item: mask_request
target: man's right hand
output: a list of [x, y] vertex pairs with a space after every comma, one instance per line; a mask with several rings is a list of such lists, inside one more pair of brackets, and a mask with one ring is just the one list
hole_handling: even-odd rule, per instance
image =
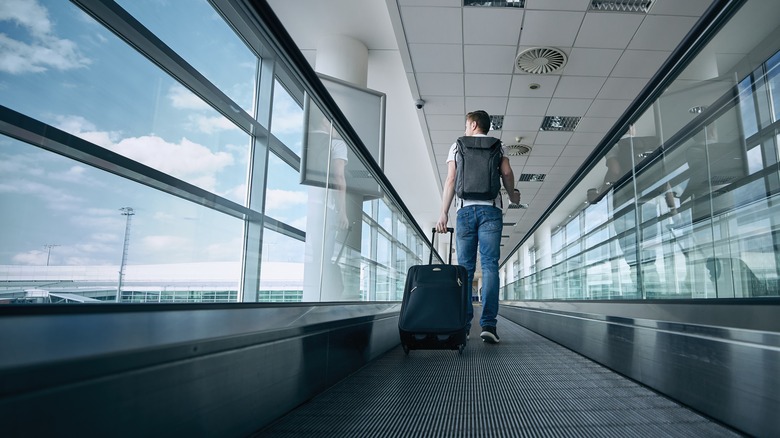
[[513, 204], [519, 204], [520, 202], [521, 197], [520, 193], [516, 188], [510, 195], [509, 193], [510, 202]]
[[443, 214], [440, 218], [435, 227], [438, 233], [447, 233], [447, 231], [448, 215]]

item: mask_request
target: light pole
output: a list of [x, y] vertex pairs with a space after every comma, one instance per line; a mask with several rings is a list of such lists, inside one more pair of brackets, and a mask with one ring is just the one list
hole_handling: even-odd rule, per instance
[[46, 266], [49, 266], [50, 256], [52, 248], [54, 247], [61, 246], [57, 244], [46, 244], [42, 246], [47, 250], [47, 259]]
[[121, 294], [124, 274], [124, 270], [126, 262], [129, 243], [129, 235], [131, 216], [134, 215], [134, 210], [130, 207], [124, 207], [119, 209], [122, 215], [126, 216], [126, 224], [124, 238], [122, 257], [120, 266], [116, 298], [116, 302], [121, 302]]

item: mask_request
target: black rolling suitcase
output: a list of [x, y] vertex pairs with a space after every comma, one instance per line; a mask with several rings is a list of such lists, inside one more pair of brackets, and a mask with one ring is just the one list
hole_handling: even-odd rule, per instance
[[[411, 349], [445, 349], [458, 350], [461, 354], [466, 345], [467, 308], [471, 295], [471, 287], [467, 282], [467, 271], [463, 266], [453, 265], [451, 251], [449, 257], [449, 265], [432, 265], [433, 257], [432, 252], [428, 265], [416, 265], [409, 268], [406, 281], [399, 320], [399, 329], [402, 347], [407, 355]], [[454, 230], [448, 227], [451, 244]], [[432, 244], [435, 240], [435, 227], [433, 231]]]

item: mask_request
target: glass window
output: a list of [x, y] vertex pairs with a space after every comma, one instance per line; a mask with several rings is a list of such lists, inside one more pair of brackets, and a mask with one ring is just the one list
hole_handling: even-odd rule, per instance
[[[43, 34], [24, 23], [12, 34], [16, 44], [27, 47], [29, 60], [17, 64], [11, 69], [0, 69], [0, 80], [4, 85], [0, 103], [71, 134], [236, 202], [243, 203], [250, 137], [147, 59], [70, 3], [48, 2], [45, 6], [30, 9], [36, 16], [14, 22], [22, 23], [44, 22], [48, 31]], [[33, 55], [39, 53], [59, 53], [56, 57]], [[54, 24], [49, 17], [58, 17]]]
[[[37, 281], [46, 280], [47, 285], [34, 292], [48, 300], [116, 300], [117, 288], [122, 290], [122, 301], [234, 301], [238, 290], [241, 266], [242, 221], [189, 202], [3, 136], [0, 140], [0, 205], [15, 207], [3, 208], [0, 217], [5, 232], [0, 250], [0, 269], [6, 270], [4, 278], [12, 271], [18, 280]], [[25, 300], [25, 292], [19, 292], [13, 299]]]
[[119, 0], [117, 2], [147, 28], [248, 113], [254, 115], [253, 102], [257, 66], [256, 57], [206, 0], [188, 1], [185, 8], [175, 2], [164, 2], [153, 0]]
[[273, 108], [271, 126], [271, 133], [284, 143], [287, 147], [299, 156], [301, 155], [303, 134], [302, 131], [304, 123], [303, 117], [304, 113], [300, 105], [294, 100], [283, 86], [278, 81], [274, 81], [274, 88]]

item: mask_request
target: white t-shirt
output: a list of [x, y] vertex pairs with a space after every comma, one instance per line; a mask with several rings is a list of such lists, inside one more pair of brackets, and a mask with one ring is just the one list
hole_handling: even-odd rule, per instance
[[[500, 190], [499, 193], [494, 201], [484, 200], [473, 200], [459, 199], [455, 194], [456, 210], [461, 208], [461, 207], [473, 205], [494, 205], [499, 208], [503, 208], [503, 200]], [[454, 142], [450, 148], [446, 162], [455, 161], [455, 154], [457, 150], [457, 142]], [[502, 142], [501, 150], [502, 156], [506, 156], [506, 149]], [[474, 137], [488, 137], [484, 134], [475, 134]]]

